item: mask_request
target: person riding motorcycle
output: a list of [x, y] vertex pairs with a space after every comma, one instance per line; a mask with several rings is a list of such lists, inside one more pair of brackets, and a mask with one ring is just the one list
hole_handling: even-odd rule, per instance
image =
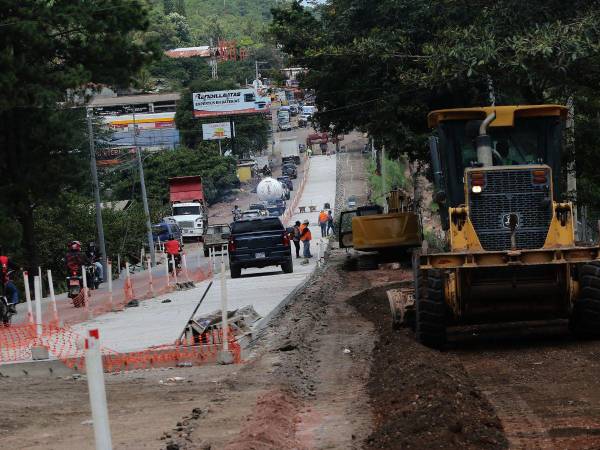
[[67, 269], [69, 274], [73, 273], [80, 274], [81, 268], [83, 266], [88, 265], [89, 261], [87, 257], [81, 250], [81, 241], [70, 241], [68, 244], [68, 250], [65, 259]]
[[[181, 266], [181, 245], [179, 241], [174, 239], [174, 235], [170, 234], [167, 241], [165, 242], [164, 246], [168, 259], [168, 264], [171, 264], [171, 255], [175, 261], [176, 268]], [[171, 272], [173, 268], [169, 271]]]
[[97, 248], [95, 242], [88, 242], [87, 252], [86, 250], [86, 255], [88, 259], [95, 267], [97, 276], [100, 281], [104, 281], [103, 271], [104, 273], [103, 266], [101, 260], [102, 255]]
[[0, 293], [6, 296], [9, 304], [9, 311], [12, 313], [16, 313], [16, 306], [19, 302], [19, 298], [18, 291], [14, 283], [10, 277], [10, 272], [14, 270], [18, 270], [19, 268], [9, 257], [5, 255], [1, 246], [0, 247]]

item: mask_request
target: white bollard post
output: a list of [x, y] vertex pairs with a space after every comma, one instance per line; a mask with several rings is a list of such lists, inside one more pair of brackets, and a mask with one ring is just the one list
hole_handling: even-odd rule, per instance
[[184, 253], [183, 252], [181, 256], [182, 258], [182, 263], [186, 280], [189, 284], [190, 280], [187, 265], [186, 254]]
[[40, 281], [40, 290], [41, 296], [43, 299], [43, 280], [41, 266], [38, 266], [38, 274]]
[[28, 276], [28, 272], [24, 270], [23, 274], [24, 280], [24, 284], [26, 300], [28, 313], [28, 320], [30, 324], [31, 325], [35, 324], [34, 323], [33, 311], [31, 299], [30, 289]]
[[36, 335], [38, 338], [41, 337], [43, 331], [42, 328], [42, 320], [41, 297], [41, 278], [37, 274], [34, 278], [34, 284], [35, 306], [35, 311], [36, 315], [35, 319], [36, 327]]
[[177, 274], [177, 269], [176, 267], [174, 255], [171, 255], [171, 259], [173, 270], [173, 277], [175, 285], [179, 284], [178, 283]]
[[88, 318], [90, 319], [92, 318], [92, 314], [91, 309], [89, 303], [89, 298], [87, 284], [87, 275], [85, 266], [81, 266], [82, 274], [83, 290], [84, 304], [85, 308], [88, 314]]
[[319, 239], [316, 243], [317, 250], [316, 267], [318, 268], [320, 264], [320, 241]]
[[169, 267], [169, 263], [168, 256], [166, 253], [163, 253], [163, 255], [165, 263], [165, 271], [167, 283], [167, 288], [170, 284]]
[[213, 246], [210, 250], [212, 255], [212, 268], [213, 274], [215, 273], [216, 269], [216, 258], [215, 249]]
[[47, 270], [48, 285], [50, 298], [53, 311], [53, 318], [54, 322], [58, 325], [59, 323], [59, 319], [56, 302], [52, 275], [51, 270]]
[[99, 339], [99, 333], [96, 328], [95, 330], [89, 330], [89, 336], [86, 340], [85, 362], [90, 402], [95, 439], [95, 446], [97, 450], [112, 450], [112, 445], [104, 379], [103, 364]]
[[112, 278], [112, 263], [109, 259], [107, 262], [107, 272], [108, 270], [107, 279], [108, 286], [109, 302], [111, 311], [114, 311], [113, 293]]
[[153, 279], [152, 272], [151, 261], [150, 257], [147, 257], [148, 275], [149, 287], [149, 291], [152, 298], [154, 298], [154, 294]]
[[227, 286], [224, 260], [222, 256], [221, 261], [221, 272], [220, 276], [221, 298], [222, 324], [222, 348], [218, 355], [218, 362], [222, 364], [229, 364], [233, 363], [233, 355], [229, 352], [228, 341], [228, 309]]

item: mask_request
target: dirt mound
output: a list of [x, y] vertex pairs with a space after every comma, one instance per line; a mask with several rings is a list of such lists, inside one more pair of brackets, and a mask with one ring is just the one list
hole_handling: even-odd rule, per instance
[[226, 446], [226, 450], [281, 449], [286, 448], [302, 449], [295, 439], [295, 431], [297, 412], [297, 402], [293, 395], [288, 392], [280, 390], [274, 390], [263, 395], [259, 398], [254, 412], [235, 440]]
[[459, 362], [449, 355], [428, 349], [417, 343], [409, 330], [393, 331], [388, 302], [384, 287], [364, 292], [348, 301], [365, 317], [373, 322], [379, 335], [374, 351], [368, 388], [375, 420], [375, 429], [364, 444], [367, 449], [384, 448], [388, 449], [405, 448], [459, 448], [488, 449], [507, 448], [508, 444], [499, 421], [493, 409], [476, 388]]

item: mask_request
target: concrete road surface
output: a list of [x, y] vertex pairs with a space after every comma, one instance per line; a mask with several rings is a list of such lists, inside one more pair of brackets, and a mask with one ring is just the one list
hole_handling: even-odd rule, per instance
[[[309, 218], [313, 239], [311, 250], [314, 257], [306, 264], [302, 264], [303, 259], [294, 259], [294, 273], [284, 274], [279, 267], [269, 267], [262, 269], [250, 269], [242, 271], [242, 277], [238, 279], [231, 279], [227, 271], [228, 310], [250, 305], [265, 318], [271, 313], [299, 286], [310, 276], [316, 266], [317, 244], [323, 249], [327, 244], [327, 238], [321, 239], [317, 220], [319, 209], [327, 202], [335, 209], [336, 171], [336, 156], [312, 156], [306, 184], [298, 205], [317, 205], [317, 211], [313, 213], [296, 214], [291, 217], [290, 223]], [[208, 280], [197, 284], [196, 288], [186, 291], [173, 292], [148, 300], [141, 301], [137, 307], [128, 308], [123, 311], [106, 313], [74, 325], [73, 330], [84, 335], [88, 329], [99, 328], [103, 345], [112, 350], [119, 352], [129, 352], [172, 343], [178, 338], [209, 282]], [[204, 314], [220, 309], [221, 296], [219, 279], [215, 277], [215, 282], [197, 313]], [[58, 301], [63, 314], [68, 310], [75, 310], [65, 298]], [[136, 284], [137, 289], [143, 290], [145, 274], [141, 273]], [[190, 260], [197, 261], [198, 248], [191, 256]], [[20, 313], [22, 318], [27, 315], [21, 304]], [[154, 269], [157, 277], [164, 268]], [[206, 264], [206, 260], [202, 256], [200, 264]], [[115, 290], [119, 284], [115, 282]], [[171, 301], [162, 303], [167, 299]]]

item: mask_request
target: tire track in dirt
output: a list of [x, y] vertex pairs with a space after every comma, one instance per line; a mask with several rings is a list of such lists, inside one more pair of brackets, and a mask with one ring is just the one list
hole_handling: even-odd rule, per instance
[[598, 353], [600, 343], [591, 341], [584, 342], [573, 340], [565, 330], [558, 334], [550, 335], [548, 331], [537, 329], [534, 333], [517, 338], [484, 339], [474, 344], [476, 349], [461, 347], [453, 353], [496, 411], [503, 427], [511, 448], [521, 449], [600, 449], [600, 385]]

